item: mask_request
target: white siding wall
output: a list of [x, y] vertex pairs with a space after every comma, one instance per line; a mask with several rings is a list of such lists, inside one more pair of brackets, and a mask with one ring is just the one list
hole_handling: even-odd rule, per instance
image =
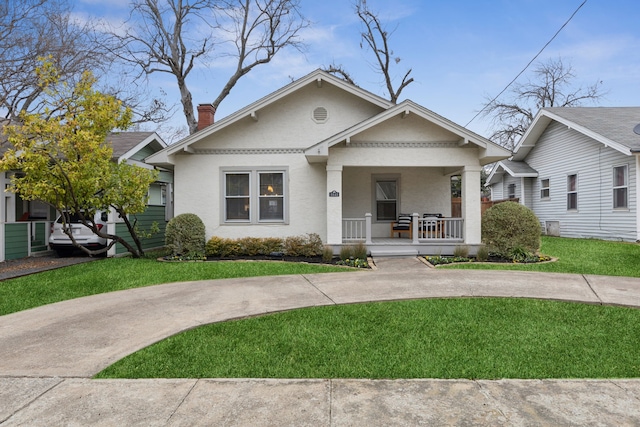
[[[636, 239], [635, 213], [637, 208], [635, 166], [633, 157], [624, 155], [576, 131], [556, 122], [552, 122], [540, 138], [526, 159], [527, 163], [540, 174], [533, 187], [532, 207], [544, 227], [545, 221], [559, 221], [561, 237], [589, 237], [607, 239], [619, 239], [632, 241]], [[613, 210], [613, 165], [629, 165], [629, 210]], [[578, 174], [578, 211], [567, 211], [567, 178], [569, 174]], [[540, 199], [540, 179], [550, 179], [550, 198], [545, 201]]]

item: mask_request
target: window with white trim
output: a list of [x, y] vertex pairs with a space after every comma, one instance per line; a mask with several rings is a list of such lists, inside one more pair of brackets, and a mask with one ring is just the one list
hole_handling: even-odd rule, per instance
[[286, 171], [280, 170], [273, 170], [251, 169], [252, 170], [223, 171], [224, 192], [223, 217], [225, 223], [239, 222], [244, 223], [255, 223], [284, 222], [286, 217]]
[[516, 196], [516, 185], [514, 184], [509, 184], [508, 187], [508, 198], [510, 199], [514, 199]]
[[567, 176], [567, 210], [578, 210], [578, 181], [577, 174], [572, 174]]
[[548, 199], [550, 196], [550, 179], [541, 179], [540, 182], [540, 195], [541, 199]]
[[613, 209], [624, 209], [628, 208], [628, 165], [622, 165], [620, 166], [613, 166]]

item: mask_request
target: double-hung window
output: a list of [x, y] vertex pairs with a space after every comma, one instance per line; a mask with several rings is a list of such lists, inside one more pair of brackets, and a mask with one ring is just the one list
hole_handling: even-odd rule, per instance
[[578, 179], [577, 174], [572, 174], [567, 176], [567, 210], [578, 210]]
[[613, 209], [624, 209], [628, 208], [628, 165], [623, 165], [621, 166], [615, 166], [613, 169]]
[[550, 179], [541, 179], [540, 182], [540, 198], [543, 199], [548, 199], [550, 196]]
[[283, 172], [258, 172], [259, 182], [259, 221], [280, 221], [284, 220], [284, 176]]
[[223, 172], [224, 186], [224, 222], [231, 223], [235, 222], [252, 223], [275, 222], [284, 222], [286, 215], [286, 171], [281, 170], [275, 171], [270, 170], [250, 169], [252, 170], [228, 171]]
[[375, 179], [375, 186], [376, 208], [376, 221], [395, 221], [397, 216], [398, 192], [397, 179]]
[[250, 190], [251, 172], [230, 172], [225, 174], [225, 221], [241, 221], [246, 222], [250, 221], [251, 215]]

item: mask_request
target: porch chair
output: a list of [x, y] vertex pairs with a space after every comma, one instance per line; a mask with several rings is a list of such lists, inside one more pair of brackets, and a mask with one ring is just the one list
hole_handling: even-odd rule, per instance
[[396, 233], [398, 233], [398, 237], [401, 237], [402, 233], [408, 233], [408, 238], [412, 238], [412, 216], [409, 214], [400, 214], [397, 221], [391, 223], [391, 237], [394, 238]]
[[424, 223], [426, 228], [423, 230], [421, 225], [419, 229], [419, 233], [421, 237], [426, 238], [435, 238], [437, 237], [444, 238], [444, 230], [443, 223], [440, 219], [444, 216], [440, 213], [425, 213], [422, 218], [428, 220]]

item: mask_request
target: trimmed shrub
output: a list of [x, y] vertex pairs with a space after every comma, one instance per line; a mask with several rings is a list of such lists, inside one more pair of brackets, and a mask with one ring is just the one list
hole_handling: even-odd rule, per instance
[[172, 255], [191, 258], [203, 257], [205, 253], [205, 225], [197, 215], [189, 213], [185, 213], [172, 218], [167, 224], [165, 231], [165, 242], [167, 247], [172, 251]]
[[283, 244], [284, 253], [289, 256], [301, 256], [308, 257], [321, 256], [324, 250], [324, 246], [319, 235], [314, 233], [310, 233], [305, 236], [293, 236], [285, 238]]
[[237, 256], [241, 254], [241, 248], [237, 240], [232, 239], [213, 236], [207, 241], [205, 250], [207, 256], [216, 257], [230, 257]]
[[539, 220], [533, 212], [525, 206], [515, 202], [504, 202], [495, 205], [487, 210], [482, 218], [482, 240], [490, 253], [505, 258], [509, 259], [513, 253], [523, 251], [534, 254], [540, 249], [541, 239], [541, 228]]

